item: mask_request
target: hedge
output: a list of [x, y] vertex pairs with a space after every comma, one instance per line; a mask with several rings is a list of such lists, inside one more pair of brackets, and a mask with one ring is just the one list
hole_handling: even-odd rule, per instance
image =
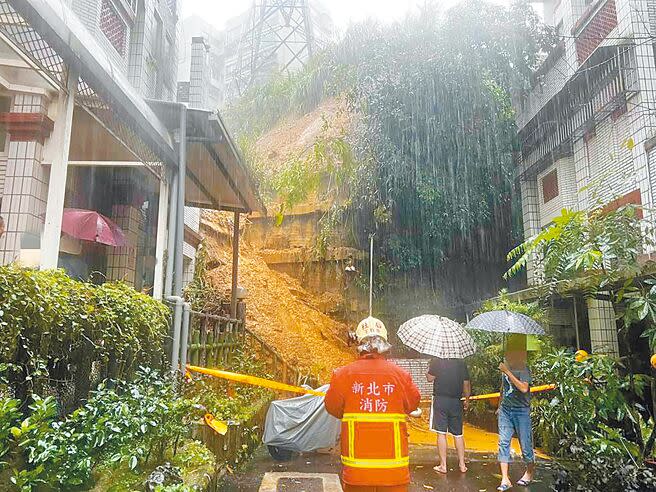
[[20, 400], [25, 408], [30, 404], [32, 394], [54, 394], [63, 407], [62, 412], [69, 412], [87, 398], [90, 387], [102, 379], [128, 379], [139, 365], [160, 367], [164, 360], [169, 330], [169, 309], [163, 304], [121, 282], [109, 282], [99, 286], [74, 280], [60, 270], [38, 271], [10, 266], [0, 267], [0, 373], [12, 396]]

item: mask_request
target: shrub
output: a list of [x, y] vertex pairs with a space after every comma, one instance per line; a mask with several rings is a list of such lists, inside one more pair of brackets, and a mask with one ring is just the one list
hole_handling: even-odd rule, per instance
[[177, 397], [172, 380], [161, 376], [154, 370], [140, 368], [133, 382], [115, 381], [110, 384], [101, 384], [97, 390], [92, 392], [88, 402], [61, 421], [57, 419], [57, 405], [52, 397], [43, 398], [33, 395], [33, 402], [30, 406], [30, 416], [21, 420], [14, 411], [0, 415], [0, 430], [10, 426], [11, 437], [9, 446], [15, 471], [11, 481], [21, 490], [28, 490], [40, 484], [49, 488], [67, 490], [87, 484], [90, 480], [92, 470], [101, 463], [126, 463], [133, 470], [153, 459], [161, 461], [167, 448], [176, 453], [179, 440], [189, 434], [192, 422], [202, 416], [192, 400]]
[[67, 411], [77, 407], [87, 396], [91, 386], [104, 378], [127, 378], [139, 364], [159, 366], [163, 358], [168, 329], [169, 311], [163, 304], [121, 283], [108, 283], [98, 286], [73, 280], [61, 271], [38, 271], [7, 266], [0, 268], [0, 370], [5, 372], [10, 391], [20, 402], [24, 412], [31, 401], [31, 393], [42, 394], [53, 390]]
[[552, 455], [559, 458], [560, 471], [556, 490], [588, 490], [601, 491], [654, 490], [656, 486], [656, 476], [642, 465], [645, 448], [642, 432], [640, 406], [633, 400], [641, 396], [649, 380], [643, 375], [623, 375], [623, 368], [617, 360], [603, 355], [591, 355], [585, 361], [577, 362], [571, 353], [559, 350], [543, 356], [535, 365], [536, 378], [557, 380], [558, 388], [547, 398], [534, 401], [534, 425], [536, 442]]

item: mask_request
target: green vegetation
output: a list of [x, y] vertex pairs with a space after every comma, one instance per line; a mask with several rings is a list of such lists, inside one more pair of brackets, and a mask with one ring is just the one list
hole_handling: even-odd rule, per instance
[[[562, 472], [557, 486], [559, 490], [570, 490], [572, 486], [584, 487], [588, 490], [610, 491], [651, 489], [656, 486], [656, 476], [643, 466], [643, 459], [652, 457], [656, 435], [653, 415], [647, 410], [645, 388], [651, 384], [652, 397], [655, 388], [653, 378], [634, 372], [635, 362], [628, 357], [626, 367], [618, 360], [602, 355], [594, 355], [578, 363], [572, 355], [561, 351], [556, 351], [541, 358], [536, 366], [536, 379], [546, 382], [553, 380], [558, 382], [557, 394], [548, 399], [535, 400], [536, 436], [543, 447], [561, 459]], [[563, 210], [551, 225], [510, 252], [508, 259], [515, 262], [505, 276], [514, 275], [529, 264], [537, 270], [548, 285], [546, 292], [578, 292], [587, 297], [600, 297], [613, 303], [622, 327], [620, 334], [627, 334], [635, 323], [641, 322], [642, 337], [647, 338], [652, 351], [656, 349], [656, 282], [637, 260], [644, 247], [652, 246], [653, 226], [643, 221], [638, 207], [629, 205], [613, 210], [601, 203], [597, 208], [591, 211]]]
[[507, 289], [502, 289], [499, 293], [498, 297], [490, 300], [484, 301], [477, 314], [491, 311], [504, 310], [525, 315], [533, 319], [539, 323], [545, 323], [547, 320], [547, 314], [545, 309], [541, 306], [539, 301], [528, 302], [514, 301], [509, 295]]
[[[150, 369], [140, 368], [132, 382], [107, 381], [91, 393], [87, 402], [63, 419], [59, 417], [56, 399], [51, 396], [42, 398], [34, 394], [28, 417], [24, 418], [15, 411], [3, 412], [0, 428], [9, 431], [0, 437], [8, 446], [9, 465], [13, 470], [10, 480], [20, 490], [30, 490], [38, 485], [51, 490], [89, 486], [92, 472], [100, 463], [127, 464], [130, 470], [136, 470], [164, 459], [167, 450], [171, 449], [174, 456], [181, 442], [187, 438], [192, 421], [199, 417], [193, 401], [177, 397], [172, 380], [168, 380]], [[4, 406], [11, 408], [18, 404], [17, 400], [4, 400]]]
[[86, 398], [90, 388], [102, 379], [129, 378], [139, 365], [160, 366], [164, 356], [166, 339], [168, 335], [169, 310], [161, 303], [121, 283], [106, 283], [100, 286], [73, 280], [61, 271], [37, 271], [8, 266], [0, 268], [0, 371], [6, 375], [11, 393], [21, 402], [21, 411], [25, 412], [33, 394], [44, 395], [46, 387], [58, 394], [66, 412], [74, 409]]
[[556, 486], [557, 490], [572, 490], [578, 487], [596, 491], [651, 490], [656, 486], [656, 475], [643, 465], [643, 459], [651, 456], [653, 451], [654, 421], [649, 419], [648, 411], [640, 403], [650, 378], [642, 375], [629, 375], [615, 359], [601, 355], [593, 355], [578, 363], [571, 354], [560, 350], [544, 356], [534, 365], [535, 376], [538, 381], [558, 381], [558, 388], [546, 398], [535, 399], [533, 403], [535, 436], [536, 442], [552, 455], [558, 458], [561, 469]]
[[[3, 266], [0, 270], [1, 327], [0, 370], [0, 481], [7, 490], [123, 490], [142, 489], [145, 480], [155, 468], [165, 466], [182, 481], [169, 490], [190, 491], [195, 486], [205, 487], [207, 474], [212, 475], [221, 467], [237, 465], [248, 457], [258, 442], [258, 429], [248, 422], [271, 395], [265, 390], [239, 386], [229, 391], [226, 384], [207, 378], [195, 378], [189, 382], [159, 373], [158, 368], [163, 367], [168, 330], [169, 309], [162, 304], [120, 283], [107, 283], [100, 286], [74, 281], [60, 271], [42, 272]], [[240, 421], [243, 447], [234, 454], [225, 454], [231, 463], [222, 463], [202, 444], [194, 440], [206, 411], [220, 419]], [[266, 376], [265, 365], [243, 347], [231, 360], [232, 369]]]
[[553, 224], [508, 253], [508, 259], [515, 262], [505, 275], [513, 276], [531, 262], [553, 289], [560, 291], [580, 291], [588, 297], [604, 295], [612, 301], [620, 315], [625, 334], [633, 324], [642, 321], [649, 322], [642, 336], [648, 339], [652, 351], [656, 350], [656, 279], [645, 273], [638, 260], [641, 251], [652, 246], [653, 225], [642, 219], [637, 206], [629, 205], [610, 211], [602, 206], [590, 212], [563, 210], [560, 216], [554, 219]]
[[[418, 278], [429, 280], [439, 274], [443, 261], [463, 257], [472, 265], [484, 260], [498, 263], [510, 246], [513, 169], [512, 154], [517, 145], [509, 90], [525, 86], [541, 48], [551, 45], [551, 37], [529, 5], [522, 2], [507, 8], [478, 1], [466, 1], [441, 17], [428, 6], [419, 16], [389, 27], [368, 23], [353, 26], [344, 37], [298, 74], [273, 80], [270, 84], [253, 90], [228, 109], [228, 120], [243, 142], [251, 141], [283, 118], [303, 114], [328, 97], [344, 97], [354, 120], [343, 138], [358, 164], [345, 178], [345, 195], [325, 222], [328, 228], [337, 224], [351, 233], [354, 246], [365, 247], [370, 232], [377, 233], [377, 256], [395, 275], [403, 271], [423, 272]], [[260, 179], [264, 188], [271, 187], [283, 202], [293, 203], [317, 187], [312, 166], [296, 162], [270, 181]], [[331, 235], [329, 231], [320, 240], [325, 244]], [[252, 155], [252, 145], [244, 150]]]

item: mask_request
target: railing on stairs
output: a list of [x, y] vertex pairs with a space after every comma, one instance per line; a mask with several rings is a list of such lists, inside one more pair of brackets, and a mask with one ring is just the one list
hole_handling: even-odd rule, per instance
[[190, 364], [203, 367], [225, 369], [241, 347], [245, 347], [256, 353], [259, 360], [264, 362], [268, 373], [274, 380], [293, 385], [307, 384], [315, 388], [318, 384], [318, 377], [304, 372], [287, 362], [281, 354], [267, 343], [263, 338], [246, 327], [245, 318], [245, 305], [241, 302], [238, 308], [238, 319], [194, 311], [190, 311], [186, 361]]

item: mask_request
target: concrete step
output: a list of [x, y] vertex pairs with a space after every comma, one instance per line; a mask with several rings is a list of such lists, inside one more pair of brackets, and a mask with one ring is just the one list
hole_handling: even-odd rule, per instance
[[342, 488], [337, 474], [323, 473], [278, 472], [268, 472], [264, 475], [258, 492], [342, 492]]

